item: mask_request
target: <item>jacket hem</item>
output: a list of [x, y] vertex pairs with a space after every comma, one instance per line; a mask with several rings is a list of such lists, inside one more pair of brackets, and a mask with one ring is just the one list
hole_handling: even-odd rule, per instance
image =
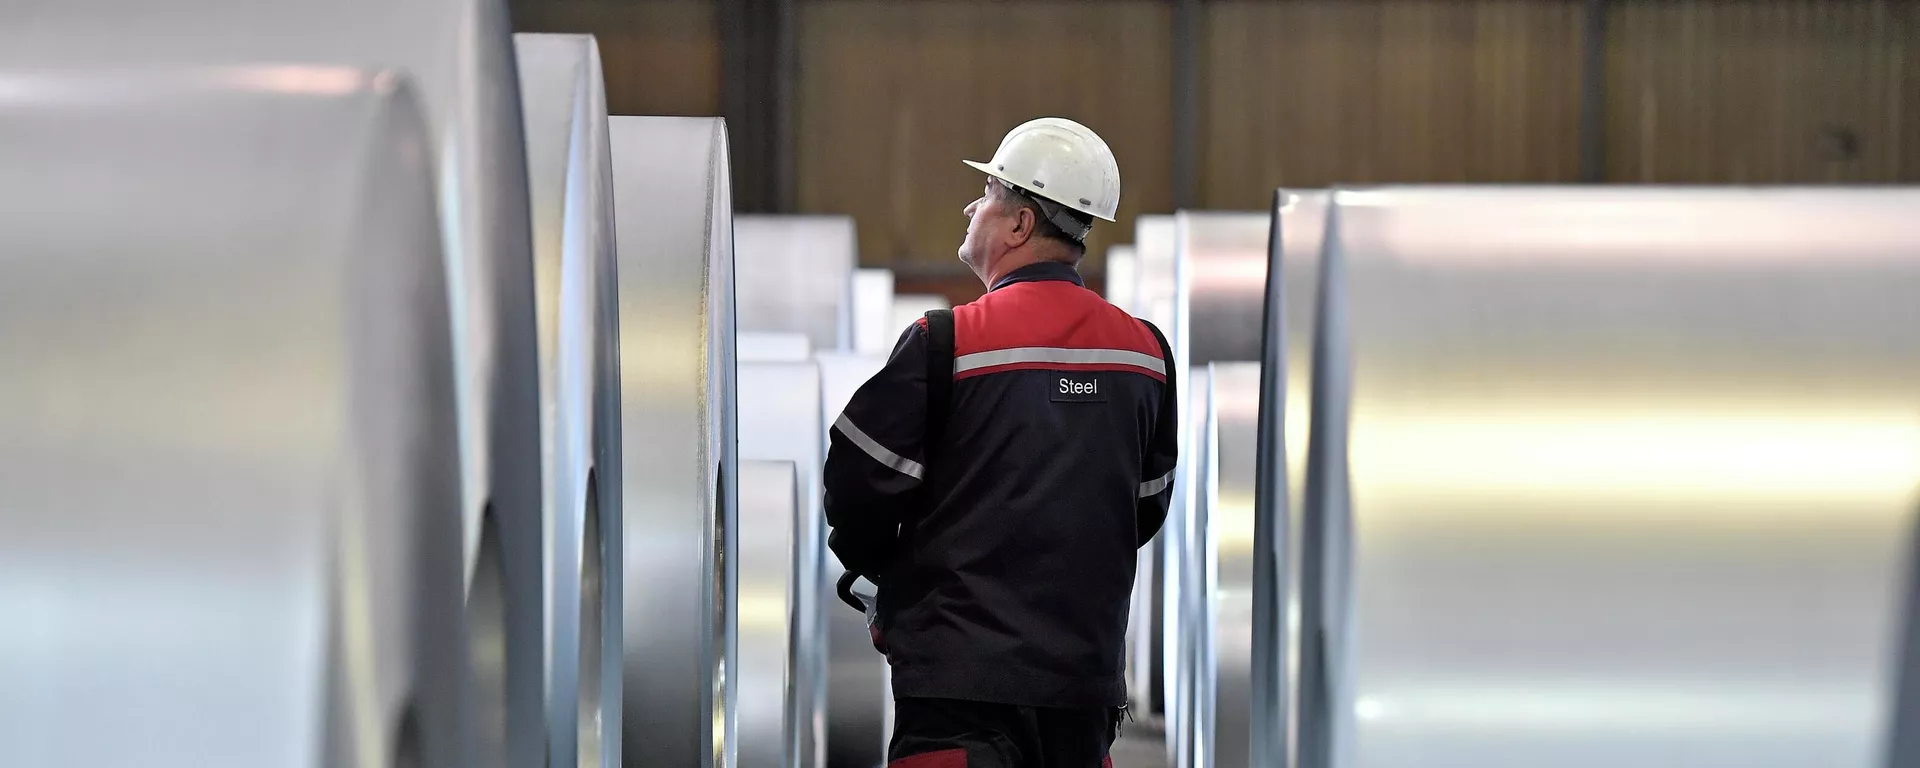
[[980, 663], [925, 666], [893, 665], [892, 670], [892, 687], [895, 698], [941, 698], [1026, 706], [1057, 707], [1119, 707], [1127, 701], [1124, 677], [1100, 678], [1072, 677], [1000, 664]]

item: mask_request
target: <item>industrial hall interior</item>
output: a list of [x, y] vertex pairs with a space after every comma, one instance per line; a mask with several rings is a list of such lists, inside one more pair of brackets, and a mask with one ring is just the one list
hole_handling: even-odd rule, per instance
[[0, 0], [0, 768], [1920, 768], [1920, 0]]

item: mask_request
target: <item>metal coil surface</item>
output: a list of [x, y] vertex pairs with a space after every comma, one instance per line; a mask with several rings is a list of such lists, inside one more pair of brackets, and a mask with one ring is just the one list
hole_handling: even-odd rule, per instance
[[[795, 362], [741, 362], [739, 369], [738, 415], [741, 459], [789, 464], [785, 475], [763, 473], [760, 479], [781, 484], [779, 489], [749, 488], [750, 476], [743, 474], [740, 540], [740, 765], [745, 766], [814, 766], [824, 733], [825, 645], [826, 574], [825, 531], [820, 474], [822, 461], [821, 370], [811, 361]], [[751, 497], [763, 503], [750, 507], [744, 502]]]
[[829, 351], [851, 351], [854, 345], [853, 316], [854, 271], [857, 266], [857, 242], [853, 220], [845, 216], [809, 215], [743, 215], [735, 218], [735, 238], [739, 267], [739, 328], [744, 332], [805, 333], [814, 349]]
[[[802, 506], [797, 468], [793, 462], [756, 460], [743, 448], [740, 482], [741, 499], [739, 688], [738, 711], [740, 741], [739, 764], [743, 766], [783, 766], [795, 759], [799, 711], [793, 703], [797, 687], [786, 675], [801, 650], [792, 634], [799, 625], [792, 574], [794, 552], [793, 527]], [[749, 391], [753, 378], [749, 371], [742, 369], [743, 391]], [[743, 408], [743, 428], [749, 421]]]
[[[466, 680], [456, 378], [433, 190], [430, 137], [401, 75], [332, 67], [222, 67], [79, 76], [11, 75], [0, 103], [0, 349], [0, 592], [1, 764], [27, 766], [473, 765]], [[287, 82], [327, 83], [321, 90], [281, 88]]]
[[[803, 495], [802, 520], [795, 523], [796, 566], [805, 572], [798, 579], [816, 584], [796, 598], [795, 696], [790, 715], [796, 719], [795, 764], [876, 765], [882, 758], [869, 745], [878, 742], [871, 730], [883, 705], [869, 675], [828, 675], [829, 656], [861, 654], [869, 662], [874, 656], [862, 623], [857, 638], [845, 631], [831, 587], [839, 566], [827, 552], [818, 476], [824, 452], [826, 422], [815, 421], [821, 410], [820, 371], [810, 363], [800, 366], [755, 366], [769, 382], [792, 391], [754, 393], [758, 435], [743, 434], [743, 450], [753, 441], [757, 457], [794, 460], [800, 468]], [[891, 310], [891, 274], [883, 285], [888, 300], [855, 328], [856, 238], [852, 219], [841, 216], [755, 215], [736, 219], [742, 360], [801, 363], [819, 352], [830, 355], [851, 352], [858, 336], [876, 336], [873, 324], [891, 324], [880, 313]], [[802, 432], [810, 433], [809, 446], [796, 442]]]
[[529, 168], [540, 373], [546, 598], [547, 714], [549, 765], [619, 766], [620, 560], [608, 555], [608, 542], [618, 542], [620, 502], [617, 456], [618, 442], [617, 316], [610, 172], [604, 88], [596, 42], [585, 35], [520, 34], [515, 36]]
[[1559, 189], [1427, 189], [1340, 190], [1329, 222], [1324, 313], [1315, 379], [1302, 596], [1302, 766], [1654, 765], [1685, 755], [1688, 766], [1874, 766], [1889, 714], [1899, 557], [1920, 485], [1920, 301], [1920, 231], [1911, 224], [1920, 193], [1905, 190]]
[[1176, 215], [1175, 259], [1179, 262], [1180, 277], [1175, 299], [1186, 347], [1186, 365], [1201, 366], [1214, 362], [1259, 361], [1261, 349], [1271, 211], [1254, 212], [1182, 212]]
[[1115, 245], [1109, 247], [1106, 258], [1104, 296], [1109, 302], [1126, 311], [1134, 312], [1135, 299], [1138, 288], [1138, 264], [1134, 245]]
[[854, 287], [852, 297], [852, 352], [859, 354], [883, 355], [890, 351], [899, 329], [894, 327], [892, 320], [895, 280], [894, 272], [886, 269], [856, 269], [854, 275]]
[[[1174, 534], [1164, 531], [1148, 549], [1151, 562], [1139, 571], [1151, 575], [1159, 583], [1148, 591], [1150, 598], [1147, 620], [1129, 626], [1134, 647], [1146, 647], [1151, 668], [1129, 673], [1130, 682], [1137, 682], [1144, 673], [1148, 686], [1129, 688], [1135, 706], [1167, 717], [1167, 745], [1171, 762], [1179, 724], [1165, 703], [1175, 683], [1169, 661], [1179, 656], [1177, 627], [1168, 623], [1170, 614], [1178, 612], [1168, 604], [1180, 601], [1178, 580], [1167, 561], [1175, 552]], [[1166, 215], [1137, 216], [1134, 249], [1134, 281], [1129, 312], [1156, 325], [1171, 345], [1178, 344], [1174, 300], [1177, 284], [1174, 218]], [[1186, 505], [1184, 487], [1192, 483], [1177, 479], [1168, 518], [1176, 521]], [[1176, 366], [1175, 381], [1177, 391], [1189, 392], [1192, 382], [1186, 380], [1186, 365]], [[1184, 402], [1177, 405], [1177, 417], [1183, 432], [1189, 428]], [[1182, 437], [1183, 457], [1188, 441]]]
[[[1271, 527], [1259, 525], [1254, 497], [1266, 474], [1255, 472], [1261, 387], [1269, 250], [1275, 228], [1272, 213], [1182, 212], [1175, 217], [1180, 284], [1176, 315], [1183, 318], [1187, 365], [1199, 371], [1212, 364], [1216, 369], [1192, 386], [1210, 385], [1211, 393], [1190, 393], [1189, 412], [1194, 420], [1188, 466], [1191, 535], [1182, 535], [1169, 569], [1199, 569], [1175, 579], [1204, 579], [1208, 587], [1188, 618], [1203, 625], [1180, 629], [1187, 641], [1206, 643], [1186, 658], [1202, 660], [1179, 689], [1195, 700], [1184, 705], [1192, 720], [1175, 720], [1172, 731], [1197, 728], [1205, 732], [1175, 738], [1186, 747], [1180, 765], [1282, 764], [1285, 756], [1287, 681], [1273, 664], [1285, 665], [1292, 641], [1285, 628], [1286, 598], [1276, 596], [1271, 620], [1257, 598], [1287, 594], [1292, 559], [1285, 549], [1294, 540], [1285, 504], [1266, 511], [1276, 519]], [[1281, 312], [1294, 321], [1284, 332], [1303, 335], [1312, 303], [1312, 275], [1318, 252], [1303, 252], [1308, 239], [1317, 238], [1318, 220], [1294, 234], [1284, 225], [1278, 231], [1294, 245], [1283, 263]], [[1304, 439], [1304, 361], [1273, 371], [1299, 391], [1287, 405], [1303, 417], [1289, 423], [1296, 465]], [[1294, 201], [1281, 224], [1300, 219], [1313, 204]], [[1289, 349], [1305, 351], [1304, 337]]]
[[[30, 23], [0, 26], [0, 67], [40, 70], [300, 63], [398, 68], [415, 83], [433, 145], [456, 365], [460, 372], [455, 395], [460, 411], [466, 564], [477, 590], [469, 601], [476, 656], [470, 661], [482, 687], [473, 699], [484, 707], [482, 764], [532, 765], [544, 756], [540, 482], [532, 266], [529, 252], [528, 203], [518, 90], [505, 3], [500, 0], [299, 0], [271, 4], [242, 0], [184, 0], [161, 7], [115, 0], [75, 0], [34, 7]], [[343, 84], [311, 70], [288, 69], [261, 85], [291, 92], [327, 93]], [[502, 586], [477, 577], [483, 566], [498, 569]]]
[[619, 255], [623, 522], [623, 759], [630, 764], [713, 768], [735, 764], [737, 480], [731, 188], [724, 121], [704, 118], [611, 117], [609, 123]]
[[[892, 702], [889, 669], [885, 658], [874, 650], [863, 617], [832, 595], [833, 582], [842, 568], [836, 557], [827, 551], [820, 594], [825, 596], [824, 618], [828, 675], [832, 683], [825, 702], [827, 739], [826, 765], [882, 765], [891, 731]], [[815, 357], [821, 375], [821, 423], [830, 426], [839, 417], [857, 389], [885, 366], [886, 357], [878, 355], [822, 354]], [[820, 450], [823, 457], [828, 446], [828, 436], [822, 432]], [[894, 329], [897, 334], [905, 331], [905, 326]]]

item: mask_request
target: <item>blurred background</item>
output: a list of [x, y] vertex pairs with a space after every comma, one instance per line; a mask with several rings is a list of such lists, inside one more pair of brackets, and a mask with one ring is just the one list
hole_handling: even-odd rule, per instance
[[610, 114], [724, 115], [729, 123], [736, 211], [850, 214], [856, 219], [862, 266], [894, 269], [900, 292], [944, 293], [955, 303], [976, 297], [982, 287], [953, 256], [966, 226], [959, 211], [979, 193], [980, 177], [958, 161], [988, 157], [1007, 130], [1032, 116], [1057, 115], [1081, 121], [1107, 138], [1122, 165], [1120, 223], [1095, 227], [1083, 272], [1099, 286], [1106, 244], [1132, 242], [1134, 216], [1184, 209], [1253, 210], [1269, 207], [1274, 188], [1396, 182], [1830, 184], [1920, 182], [1920, 3], [1896, 0], [512, 0], [515, 31], [592, 33], [602, 49]]

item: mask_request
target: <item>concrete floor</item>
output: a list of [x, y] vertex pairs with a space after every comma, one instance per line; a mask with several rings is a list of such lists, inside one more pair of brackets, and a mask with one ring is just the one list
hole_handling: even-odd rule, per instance
[[1164, 742], [1164, 724], [1156, 718], [1139, 720], [1122, 723], [1122, 736], [1109, 751], [1114, 768], [1166, 768], [1167, 764]]

